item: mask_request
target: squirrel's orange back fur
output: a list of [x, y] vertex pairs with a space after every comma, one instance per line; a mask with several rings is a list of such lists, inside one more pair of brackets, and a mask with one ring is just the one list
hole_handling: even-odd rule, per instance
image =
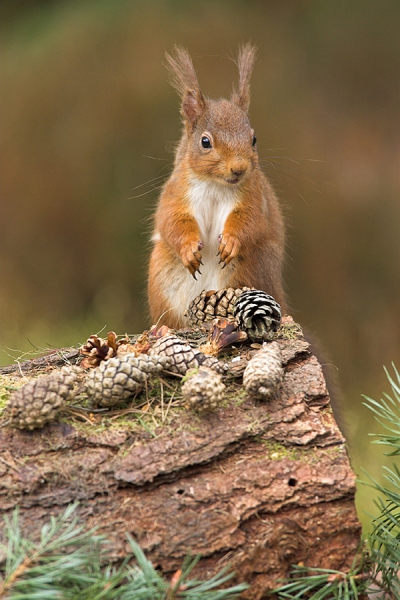
[[259, 167], [255, 136], [247, 115], [250, 97], [249, 82], [255, 55], [254, 47], [247, 45], [240, 50], [238, 59], [239, 83], [230, 100], [208, 100], [201, 92], [190, 56], [185, 49], [175, 48], [174, 56], [166, 55], [173, 82], [181, 96], [184, 131], [176, 154], [173, 172], [163, 188], [155, 218], [153, 238], [154, 246], [150, 261], [148, 288], [149, 303], [152, 320], [176, 328], [186, 324], [183, 313], [192, 299], [203, 290], [248, 286], [264, 290], [270, 294], [286, 309], [282, 281], [282, 266], [284, 250], [284, 225], [277, 199], [269, 183]]

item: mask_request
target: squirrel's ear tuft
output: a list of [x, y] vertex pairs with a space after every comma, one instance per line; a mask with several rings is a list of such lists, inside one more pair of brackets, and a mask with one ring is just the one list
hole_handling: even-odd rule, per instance
[[199, 101], [199, 97], [195, 90], [187, 90], [182, 102], [182, 113], [184, 117], [188, 120], [193, 128], [199, 118], [203, 113], [205, 109], [205, 104], [203, 96], [201, 94], [202, 101]]
[[249, 43], [240, 48], [237, 62], [239, 74], [239, 81], [238, 90], [233, 92], [232, 101], [235, 103], [246, 112], [248, 111], [250, 100], [250, 79], [256, 55], [256, 47]]
[[184, 117], [193, 127], [200, 116], [206, 108], [206, 102], [199, 86], [197, 76], [190, 56], [187, 50], [179, 46], [175, 46], [172, 54], [166, 53], [167, 65], [170, 75], [170, 83], [176, 88], [182, 99], [182, 113]]

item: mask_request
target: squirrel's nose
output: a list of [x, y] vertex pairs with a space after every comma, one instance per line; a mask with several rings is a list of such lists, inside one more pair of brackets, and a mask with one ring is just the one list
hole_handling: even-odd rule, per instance
[[231, 168], [231, 170], [232, 174], [238, 177], [239, 177], [245, 172], [245, 168], [237, 167], [233, 168]]
[[239, 158], [234, 161], [231, 162], [230, 166], [230, 170], [232, 174], [236, 177], [238, 177], [242, 176], [245, 172], [248, 166], [246, 160], [244, 159], [239, 159]]

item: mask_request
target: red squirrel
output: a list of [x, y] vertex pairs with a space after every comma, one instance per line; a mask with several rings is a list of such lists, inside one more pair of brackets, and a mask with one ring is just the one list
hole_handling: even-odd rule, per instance
[[191, 300], [203, 290], [217, 290], [228, 287], [253, 287], [271, 294], [285, 311], [285, 301], [282, 280], [282, 267], [284, 252], [284, 224], [278, 201], [272, 188], [259, 166], [255, 133], [249, 122], [250, 79], [255, 57], [255, 48], [248, 43], [239, 50], [238, 60], [239, 82], [230, 99], [211, 100], [205, 97], [201, 91], [190, 55], [182, 47], [175, 47], [172, 55], [166, 55], [173, 85], [182, 97], [183, 134], [177, 149], [173, 170], [162, 191], [155, 217], [155, 225], [152, 239], [154, 246], [150, 259], [148, 283], [148, 296], [152, 321], [174, 328], [184, 327], [187, 323], [184, 313]]

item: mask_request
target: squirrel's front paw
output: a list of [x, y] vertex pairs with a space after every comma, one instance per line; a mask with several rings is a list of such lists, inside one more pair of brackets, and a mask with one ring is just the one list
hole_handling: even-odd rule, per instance
[[182, 248], [181, 253], [181, 259], [183, 264], [189, 271], [193, 277], [197, 280], [196, 274], [198, 271], [201, 275], [200, 269], [200, 265], [202, 265], [201, 255], [201, 251], [203, 247], [203, 241], [197, 241], [195, 242], [191, 242], [187, 244]]
[[229, 234], [220, 234], [218, 238], [219, 243], [217, 256], [220, 255], [220, 263], [223, 263], [222, 269], [223, 268], [238, 256], [240, 248], [240, 244], [239, 240], [235, 237]]

